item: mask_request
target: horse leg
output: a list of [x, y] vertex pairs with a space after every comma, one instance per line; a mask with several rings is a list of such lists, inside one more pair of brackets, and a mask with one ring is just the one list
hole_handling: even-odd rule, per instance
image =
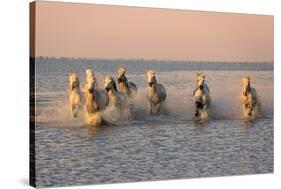
[[197, 118], [199, 116], [199, 112], [197, 108], [195, 111], [195, 114], [194, 114]]
[[251, 103], [249, 106], [248, 104], [248, 106], [247, 109], [248, 107], [247, 115], [250, 116], [252, 115], [253, 107]]
[[76, 118], [78, 114], [78, 105], [73, 105], [72, 109], [73, 115], [72, 113], [73, 118]]
[[244, 104], [243, 107], [243, 117], [246, 118], [251, 116], [252, 114], [252, 107], [248, 104]]
[[[199, 111], [199, 107], [201, 110], [201, 105], [199, 105], [199, 102], [195, 102], [195, 114], [194, 114], [197, 118], [199, 116], [200, 112]], [[202, 106], [202, 108], [203, 108], [203, 107]]]
[[69, 110], [70, 108], [70, 115], [72, 119], [74, 118], [72, 106], [71, 104]]
[[158, 113], [158, 109], [157, 104], [155, 104], [151, 103], [150, 114], [152, 115], [156, 115]]
[[162, 104], [160, 103], [156, 105], [157, 111], [156, 111], [158, 115], [160, 113], [161, 107]]
[[204, 119], [208, 118], [208, 114], [207, 109], [208, 105], [206, 103], [204, 106], [203, 104], [202, 114], [201, 112], [201, 117]]
[[246, 105], [244, 103], [242, 106], [243, 113], [243, 117], [245, 117], [247, 114], [246, 109]]
[[71, 104], [70, 109], [71, 118], [74, 119], [77, 115], [75, 111], [76, 111], [75, 108], [75, 107], [76, 106], [72, 105]]
[[150, 105], [150, 114], [153, 115], [154, 114], [153, 111], [153, 106], [151, 102]]

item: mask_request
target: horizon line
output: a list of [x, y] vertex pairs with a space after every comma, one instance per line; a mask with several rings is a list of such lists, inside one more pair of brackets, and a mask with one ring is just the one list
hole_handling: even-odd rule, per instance
[[254, 60], [241, 60], [237, 61], [233, 60], [234, 61], [213, 60], [183, 60], [165, 59], [154, 59], [136, 58], [113, 58], [95, 57], [75, 57], [59, 56], [61, 57], [53, 56], [43, 56], [39, 55], [41, 56], [30, 56], [30, 58], [53, 59], [61, 59], [80, 60], [99, 60], [114, 61], [118, 60], [127, 61], [141, 61], [139, 60], [146, 61], [152, 61], [167, 62], [171, 61], [176, 62], [197, 62], [220, 63], [267, 63], [274, 64], [274, 60], [252, 61]]

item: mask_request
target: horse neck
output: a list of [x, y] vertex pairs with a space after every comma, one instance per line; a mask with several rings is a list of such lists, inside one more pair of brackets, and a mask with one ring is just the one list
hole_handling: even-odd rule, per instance
[[87, 91], [87, 95], [86, 96], [88, 101], [91, 102], [93, 101], [93, 97], [94, 95], [88, 92]]
[[117, 91], [113, 88], [108, 91], [109, 96], [117, 96]]
[[198, 90], [202, 92], [203, 95], [204, 92], [204, 85], [202, 90], [200, 90], [200, 89], [198, 84], [197, 83], [195, 90], [195, 94]]
[[86, 108], [89, 113], [93, 111], [94, 111], [93, 104], [94, 101], [93, 94], [90, 94], [88, 91], [86, 97], [85, 95], [86, 99], [85, 98], [86, 102], [86, 105], [85, 103], [86, 107]]
[[152, 86], [149, 86], [154, 94], [157, 93], [157, 86], [156, 88], [157, 82], [155, 80], [155, 84], [154, 82]]
[[[252, 92], [250, 85], [248, 85], [243, 88], [245, 88], [245, 92], [247, 92], [246, 95], [243, 96], [249, 96]], [[244, 91], [243, 92], [244, 94]]]
[[200, 87], [199, 86], [199, 81], [197, 80], [196, 79], [195, 84], [196, 88]]
[[[203, 86], [202, 90], [202, 94], [206, 94], [205, 93], [207, 90], [209, 93], [208, 88], [205, 82], [201, 85]], [[196, 91], [199, 90], [200, 90], [199, 87], [199, 83], [197, 83], [196, 87]]]
[[[196, 96], [203, 96], [204, 94], [204, 90], [199, 90], [201, 89], [197, 88], [194, 94]], [[198, 95], [199, 94], [201, 95]]]
[[124, 81], [122, 81], [122, 82], [126, 88], [129, 88], [128, 84], [128, 80], [126, 76], [124, 74]]
[[123, 81], [119, 83], [119, 84], [121, 88], [124, 87], [126, 89], [130, 88], [128, 86], [128, 82], [127, 81]]
[[249, 85], [246, 90], [246, 92], [247, 92], [245, 96], [244, 91], [243, 91], [242, 95], [242, 99], [244, 104], [249, 104], [253, 103], [253, 98], [254, 98], [251, 87]]
[[71, 92], [75, 93], [79, 93], [80, 92], [79, 87], [75, 87], [74, 90], [73, 88]]
[[92, 95], [95, 96], [97, 92], [96, 88], [94, 87], [93, 86], [93, 91]]

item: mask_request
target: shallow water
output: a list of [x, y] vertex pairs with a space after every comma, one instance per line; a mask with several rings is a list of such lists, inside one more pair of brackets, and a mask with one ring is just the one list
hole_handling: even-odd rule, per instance
[[[170, 179], [248, 174], [269, 173], [273, 172], [273, 72], [271, 66], [260, 64], [230, 64], [224, 63], [208, 64], [206, 71], [206, 64], [194, 63], [189, 63], [126, 61], [94, 61], [36, 60], [36, 180], [37, 186], [57, 186], [125, 182]], [[116, 124], [115, 126], [104, 126], [97, 128], [86, 126], [83, 119], [83, 111], [80, 112], [78, 119], [71, 121], [67, 104], [68, 93], [67, 88], [67, 77], [69, 72], [73, 71], [77, 72], [82, 85], [84, 84], [84, 70], [90, 66], [94, 69], [101, 87], [104, 75], [110, 74], [114, 75], [116, 68], [121, 65], [127, 67], [127, 77], [138, 85], [139, 93], [135, 100], [135, 108], [133, 113], [129, 115], [129, 120], [116, 120], [112, 118], [110, 111], [105, 112], [105, 117]], [[201, 123], [195, 120], [191, 97], [194, 86], [194, 74], [202, 69], [206, 74], [206, 80], [211, 90], [212, 103], [208, 122]], [[159, 116], [149, 116], [148, 104], [145, 95], [145, 81], [144, 72], [148, 69], [155, 69], [157, 80], [167, 88], [167, 100], [163, 114]], [[239, 99], [241, 88], [241, 79], [246, 73], [252, 77], [252, 84], [256, 89], [262, 104], [261, 113], [257, 119], [253, 121], [240, 120], [241, 112]]]

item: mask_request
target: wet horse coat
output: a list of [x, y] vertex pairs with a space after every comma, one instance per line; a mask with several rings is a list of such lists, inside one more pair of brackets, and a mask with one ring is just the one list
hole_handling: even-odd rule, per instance
[[135, 96], [137, 92], [137, 86], [132, 82], [127, 80], [127, 77], [125, 76], [126, 70], [125, 68], [118, 68], [117, 71], [117, 77], [118, 87], [118, 91], [124, 94], [126, 98]]
[[125, 109], [126, 99], [124, 95], [117, 90], [116, 84], [114, 80], [111, 76], [106, 76], [104, 83], [104, 87], [107, 92], [109, 99], [109, 106], [112, 106], [116, 108], [119, 112], [119, 113], [123, 114], [123, 112]]
[[247, 117], [251, 116], [256, 113], [257, 113], [258, 109], [259, 103], [256, 90], [252, 87], [251, 88], [250, 81], [250, 77], [246, 76], [242, 78], [242, 93], [240, 98], [241, 98], [242, 107], [243, 111], [243, 117]]
[[108, 107], [109, 99], [107, 93], [103, 90], [97, 89], [96, 81], [93, 76], [93, 75], [90, 74], [86, 76], [85, 95], [85, 107], [87, 115], [87, 123], [93, 125], [98, 125], [102, 124], [101, 112], [106, 109], [107, 105]]
[[70, 95], [69, 98], [69, 103], [71, 115], [72, 118], [76, 118], [78, 114], [78, 110], [80, 106], [81, 100], [80, 83], [78, 78], [76, 74], [75, 73], [71, 73], [68, 78], [69, 82]]
[[197, 73], [196, 76], [196, 84], [195, 82], [196, 87], [193, 93], [193, 98], [195, 109], [195, 116], [203, 116], [202, 114], [204, 114], [205, 119], [206, 118], [208, 117], [207, 111], [211, 101], [210, 95], [210, 91], [208, 86], [205, 82], [205, 77], [204, 73]]
[[148, 85], [146, 92], [147, 92], [147, 97], [150, 104], [150, 113], [153, 114], [158, 114], [166, 98], [167, 94], [166, 95], [166, 90], [162, 84], [157, 83], [156, 76], [155, 78], [155, 73], [152, 71], [150, 70], [146, 72], [146, 74]]

